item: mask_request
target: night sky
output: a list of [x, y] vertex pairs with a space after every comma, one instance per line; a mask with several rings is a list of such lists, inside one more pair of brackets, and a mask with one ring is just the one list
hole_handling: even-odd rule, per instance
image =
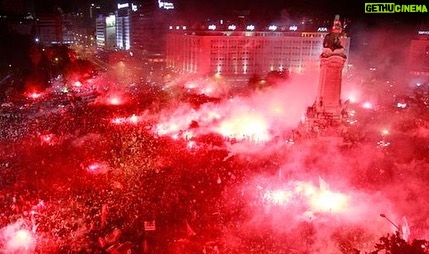
[[[429, 13], [397, 14], [364, 14], [364, 3], [372, 1], [358, 0], [354, 1], [322, 0], [213, 0], [209, 1], [197, 0], [173, 0], [177, 12], [185, 17], [197, 19], [208, 18], [225, 17], [232, 16], [239, 11], [250, 11], [250, 17], [255, 19], [276, 20], [280, 17], [282, 11], [292, 19], [306, 16], [314, 18], [326, 19], [337, 14], [353, 20], [366, 20], [370, 21], [377, 20], [384, 20], [388, 22], [393, 22], [398, 19], [402, 22], [420, 22], [429, 18]], [[51, 12], [57, 6], [61, 7], [65, 12], [73, 11], [79, 9], [84, 10], [88, 8], [90, 1], [74, 0], [35, 0], [35, 5], [36, 13], [45, 12]], [[112, 0], [97, 0], [96, 2], [100, 4], [106, 12], [113, 11], [118, 1]], [[419, 0], [406, 1], [406, 0], [394, 1], [397, 4], [421, 4], [427, 2]], [[149, 2], [149, 0], [137, 0], [136, 2]]]

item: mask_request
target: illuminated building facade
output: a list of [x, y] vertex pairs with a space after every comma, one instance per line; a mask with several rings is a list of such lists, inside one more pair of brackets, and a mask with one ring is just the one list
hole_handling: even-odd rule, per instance
[[172, 3], [159, 1], [157, 2], [153, 1], [138, 5], [130, 3], [118, 4], [118, 8], [116, 12], [116, 45], [119, 50], [129, 50], [133, 52], [133, 54], [140, 55], [147, 61], [163, 61], [165, 57], [165, 39], [168, 28], [167, 22], [171, 22], [174, 6]]
[[410, 68], [409, 70], [412, 78], [412, 82], [417, 84], [422, 83], [429, 82], [429, 30], [422, 30], [418, 31], [418, 35], [415, 39], [411, 40], [409, 54], [408, 59]]
[[[323, 44], [324, 32], [262, 31], [183, 31], [181, 27], [172, 27], [167, 37], [166, 66], [178, 71], [206, 75], [220, 74], [225, 77], [229, 77], [233, 80], [246, 80], [250, 77], [256, 75], [263, 77], [271, 71], [279, 71], [286, 70], [296, 73], [304, 73], [318, 70]], [[345, 50], [349, 52], [349, 38], [343, 36], [341, 40]]]
[[130, 48], [130, 35], [132, 31], [131, 30], [130, 21], [132, 13], [137, 11], [137, 5], [133, 4], [126, 3], [124, 4], [118, 4], [118, 8], [116, 12], [116, 46], [118, 49], [125, 50], [129, 50]]
[[115, 15], [110, 15], [105, 17], [103, 16], [98, 17], [96, 21], [96, 39], [97, 47], [102, 48], [106, 50], [113, 50], [116, 46], [116, 19]]

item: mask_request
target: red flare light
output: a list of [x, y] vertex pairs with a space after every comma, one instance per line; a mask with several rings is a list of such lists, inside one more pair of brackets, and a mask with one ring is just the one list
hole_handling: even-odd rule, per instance
[[120, 98], [115, 96], [116, 97], [113, 97], [109, 98], [108, 103], [111, 105], [121, 105], [123, 103], [121, 99]]
[[37, 99], [41, 97], [42, 95], [42, 93], [36, 92], [32, 92], [28, 94], [27, 97], [33, 99]]
[[36, 244], [36, 240], [32, 233], [26, 226], [24, 221], [20, 219], [16, 222], [12, 224], [7, 225], [6, 227], [2, 229], [2, 238], [3, 242], [2, 247], [2, 253], [34, 253], [34, 249]]
[[106, 164], [100, 163], [93, 163], [89, 165], [86, 168], [87, 171], [92, 174], [98, 174], [107, 173], [108, 169], [108, 166]]
[[12, 249], [21, 250], [29, 250], [34, 240], [31, 234], [28, 230], [23, 229], [19, 229], [21, 230], [16, 231], [12, 238], [8, 241], [7, 245], [9, 246], [13, 246], [14, 248]]
[[52, 145], [54, 145], [55, 141], [55, 136], [52, 134], [42, 134], [44, 135], [40, 135], [41, 144]]
[[263, 202], [268, 205], [283, 206], [293, 205], [291, 203], [293, 200], [294, 202], [298, 201], [306, 205], [311, 212], [328, 212], [339, 213], [347, 211], [347, 206], [349, 202], [349, 196], [342, 193], [330, 191], [327, 187], [323, 186], [318, 187], [308, 182], [294, 182], [289, 185], [274, 189], [266, 189], [263, 194]]
[[118, 125], [127, 124], [138, 124], [140, 121], [140, 117], [134, 114], [132, 116], [125, 118], [127, 117], [118, 117], [111, 120], [111, 123], [114, 124]]
[[364, 102], [362, 105], [363, 108], [368, 109], [373, 109], [373, 106], [371, 102]]

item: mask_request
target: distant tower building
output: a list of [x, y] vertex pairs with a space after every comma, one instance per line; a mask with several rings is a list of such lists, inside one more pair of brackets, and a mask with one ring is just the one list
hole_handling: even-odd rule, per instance
[[138, 17], [133, 20], [141, 26], [140, 33], [137, 33], [132, 40], [132, 48], [141, 52], [144, 60], [151, 63], [156, 63], [165, 62], [166, 40], [169, 25], [174, 21], [174, 4], [170, 2], [165, 2], [158, 0], [157, 4], [155, 1], [141, 5], [142, 11]]
[[429, 83], [429, 29], [423, 29], [418, 31], [418, 35], [413, 39], [411, 40], [408, 58], [408, 63], [410, 74], [411, 81], [412, 85], [420, 85], [425, 83]]
[[89, 13], [89, 17], [91, 21], [96, 19], [97, 18], [98, 18], [101, 13], [101, 6], [98, 4], [94, 4], [93, 2], [90, 6]]
[[104, 17], [106, 16], [101, 16], [96, 19], [96, 39], [97, 47], [100, 48], [107, 50], [113, 50], [116, 46], [116, 19], [115, 15], [111, 14], [111, 15]]
[[118, 8], [116, 12], [116, 47], [121, 50], [129, 50], [130, 48], [130, 21], [131, 13], [135, 11], [137, 11], [137, 5], [133, 4], [126, 3], [124, 4], [118, 4]]
[[72, 24], [70, 16], [63, 13], [60, 11], [55, 14], [50, 14], [37, 16], [37, 34], [40, 42], [46, 45], [57, 44], [71, 44], [74, 40], [72, 30]]
[[129, 50], [133, 52], [133, 54], [142, 56], [144, 61], [153, 62], [164, 62], [165, 56], [166, 35], [168, 28], [167, 22], [172, 22], [174, 6], [171, 2], [153, 1], [151, 2], [145, 2], [144, 4], [124, 3], [117, 5], [116, 18], [116, 36], [117, 40], [116, 44], [118, 49], [123, 50]]
[[316, 104], [316, 108], [318, 115], [323, 116], [333, 117], [335, 118], [340, 116], [341, 108], [341, 91], [343, 67], [347, 59], [344, 48], [341, 44], [340, 39], [342, 32], [341, 22], [338, 15], [336, 15], [331, 33], [327, 34], [323, 42], [323, 48], [322, 53], [320, 56], [320, 67], [319, 86]]

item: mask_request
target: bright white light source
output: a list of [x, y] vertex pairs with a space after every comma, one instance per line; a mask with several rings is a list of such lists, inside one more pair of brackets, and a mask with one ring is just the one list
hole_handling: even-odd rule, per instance
[[406, 108], [407, 107], [407, 103], [402, 103], [398, 102], [397, 105], [398, 108]]
[[291, 31], [295, 31], [299, 28], [295, 25], [293, 25], [289, 27], [289, 30]]
[[236, 28], [236, 26], [234, 25], [229, 25], [228, 28], [230, 30], [235, 30]]
[[267, 28], [271, 31], [276, 31], [277, 30], [277, 26], [275, 25], [271, 25]]
[[364, 102], [362, 105], [363, 108], [368, 109], [372, 109], [373, 107], [372, 103], [368, 102]]
[[249, 25], [245, 28], [248, 30], [253, 31], [255, 28], [255, 26], [253, 25]]

